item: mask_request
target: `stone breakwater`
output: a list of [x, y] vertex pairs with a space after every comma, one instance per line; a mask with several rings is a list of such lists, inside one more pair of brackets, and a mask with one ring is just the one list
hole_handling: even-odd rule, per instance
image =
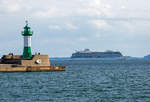
[[11, 54], [7, 55], [4, 55], [0, 60], [0, 72], [35, 72], [50, 71], [65, 71], [66, 67], [65, 69], [65, 66], [52, 66], [50, 65], [49, 56], [47, 55], [42, 55], [38, 54], [32, 55], [34, 56], [30, 59], [22, 59], [21, 55], [16, 55]]

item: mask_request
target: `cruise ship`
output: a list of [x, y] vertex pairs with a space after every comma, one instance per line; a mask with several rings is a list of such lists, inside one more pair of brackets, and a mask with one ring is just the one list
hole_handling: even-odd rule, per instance
[[124, 56], [119, 52], [117, 51], [112, 51], [108, 50], [110, 51], [100, 52], [95, 52], [88, 50], [90, 49], [85, 49], [82, 51], [76, 51], [76, 52], [72, 54], [71, 58], [119, 58]]

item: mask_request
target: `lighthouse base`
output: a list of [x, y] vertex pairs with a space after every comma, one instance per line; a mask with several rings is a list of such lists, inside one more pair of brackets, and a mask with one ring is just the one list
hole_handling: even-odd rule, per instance
[[23, 59], [21, 55], [16, 55], [10, 54], [8, 55], [4, 55], [0, 60], [0, 72], [36, 72], [51, 71], [65, 71], [66, 67], [64, 66], [51, 66], [50, 63], [48, 55], [43, 55], [37, 54], [33, 55], [31, 59]]

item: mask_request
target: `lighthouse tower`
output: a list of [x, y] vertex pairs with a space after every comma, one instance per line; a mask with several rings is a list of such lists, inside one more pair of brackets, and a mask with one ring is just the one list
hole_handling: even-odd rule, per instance
[[26, 21], [26, 26], [24, 28], [24, 32], [23, 30], [22, 34], [24, 37], [24, 48], [22, 58], [27, 59], [31, 59], [32, 57], [31, 44], [31, 37], [33, 34], [33, 33], [30, 29], [29, 24], [28, 26], [28, 21]]

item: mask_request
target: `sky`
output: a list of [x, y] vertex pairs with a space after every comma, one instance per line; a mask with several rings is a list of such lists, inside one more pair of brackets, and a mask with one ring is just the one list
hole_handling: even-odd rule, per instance
[[51, 57], [70, 57], [72, 53], [76, 50], [82, 50], [88, 48], [94, 51], [104, 51], [108, 50], [119, 51], [124, 55], [127, 56], [142, 57], [150, 54], [150, 7], [150, 0], [27, 0], [0, 0], [0, 55], [7, 54], [11, 52], [15, 54], [23, 54], [23, 37], [21, 34], [25, 25], [25, 20], [28, 20], [30, 26], [34, 33], [32, 37], [32, 48], [33, 54], [39, 52], [42, 54], [47, 54]]

